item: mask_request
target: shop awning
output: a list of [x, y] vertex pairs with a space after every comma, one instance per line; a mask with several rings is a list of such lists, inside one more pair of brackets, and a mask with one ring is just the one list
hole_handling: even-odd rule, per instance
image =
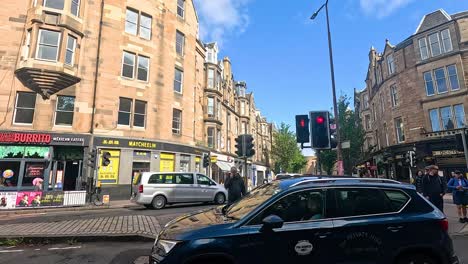
[[219, 168], [223, 171], [229, 172], [231, 168], [231, 165], [229, 163], [222, 161], [217, 161], [216, 164]]

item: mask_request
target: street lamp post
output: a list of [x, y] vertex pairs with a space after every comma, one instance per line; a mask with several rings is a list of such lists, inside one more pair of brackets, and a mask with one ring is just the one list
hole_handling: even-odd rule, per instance
[[344, 174], [343, 170], [342, 151], [341, 141], [340, 134], [340, 129], [338, 112], [336, 93], [335, 76], [334, 71], [333, 54], [330, 27], [328, 9], [328, 0], [309, 18], [313, 20], [317, 17], [318, 13], [325, 7], [326, 14], [327, 28], [328, 35], [329, 53], [330, 64], [331, 76], [332, 86], [333, 102], [334, 114], [336, 123], [337, 151], [338, 172], [339, 176]]

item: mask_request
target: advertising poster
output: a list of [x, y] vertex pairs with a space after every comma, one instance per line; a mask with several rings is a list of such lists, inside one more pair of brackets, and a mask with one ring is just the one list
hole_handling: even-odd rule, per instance
[[50, 192], [44, 192], [43, 196], [41, 200], [41, 207], [56, 206], [63, 206], [64, 198], [64, 192], [58, 191], [54, 191]]
[[37, 207], [41, 206], [42, 192], [19, 192], [17, 193], [16, 202], [16, 207]]
[[15, 192], [0, 192], [0, 210], [7, 209], [11, 209], [15, 208], [16, 203], [17, 193]]
[[39, 163], [37, 164], [27, 164], [26, 166], [26, 170], [25, 177], [33, 178], [40, 177], [42, 178], [43, 177], [45, 165], [43, 163]]
[[110, 150], [102, 149], [101, 152], [103, 153], [108, 151], [111, 155], [110, 159], [109, 157], [110, 163], [108, 166], [103, 166], [101, 165], [103, 162], [103, 158], [101, 154], [98, 173], [98, 180], [103, 184], [117, 184], [118, 182], [119, 171], [120, 151], [118, 150]]

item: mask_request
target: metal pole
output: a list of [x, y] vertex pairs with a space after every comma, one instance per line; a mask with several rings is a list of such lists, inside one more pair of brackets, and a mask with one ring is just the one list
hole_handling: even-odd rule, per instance
[[331, 35], [329, 20], [328, 4], [328, 0], [327, 0], [325, 4], [326, 15], [327, 25], [328, 40], [329, 46], [330, 68], [331, 72], [332, 90], [333, 96], [333, 105], [336, 124], [337, 149], [338, 174], [339, 175], [343, 175], [343, 171], [342, 150], [340, 132], [339, 117], [338, 113], [339, 113], [337, 105], [336, 90], [335, 78], [333, 58], [333, 53]]
[[320, 150], [316, 150], [317, 154], [317, 174], [320, 175], [321, 175], [322, 172], [321, 167], [320, 154]]
[[463, 129], [462, 132], [462, 139], [464, 151], [466, 166], [468, 170], [468, 149], [466, 137], [466, 129]]
[[245, 155], [244, 162], [244, 173], [245, 177], [244, 182], [246, 189], [248, 189], [248, 170], [247, 161], [248, 159]]

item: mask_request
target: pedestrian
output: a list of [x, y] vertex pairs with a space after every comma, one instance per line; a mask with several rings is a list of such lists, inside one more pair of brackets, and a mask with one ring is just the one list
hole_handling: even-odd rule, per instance
[[243, 180], [239, 174], [236, 167], [232, 167], [231, 170], [231, 174], [229, 178], [226, 181], [224, 186], [228, 191], [228, 200], [229, 204], [231, 204], [242, 198], [246, 193], [246, 189], [245, 184]]
[[462, 223], [468, 222], [466, 205], [468, 205], [468, 180], [465, 179], [460, 171], [454, 171], [455, 178], [451, 178], [448, 184], [448, 191], [452, 191], [453, 197], [453, 203], [457, 206], [457, 210], [459, 218], [459, 222]]
[[422, 193], [422, 181], [424, 176], [424, 172], [422, 170], [418, 170], [415, 177], [414, 182], [414, 184], [418, 193]]
[[444, 207], [443, 200], [443, 196], [445, 195], [447, 188], [447, 183], [444, 177], [440, 177], [438, 174], [439, 167], [432, 165], [427, 169], [429, 170], [428, 175], [424, 176], [422, 182], [422, 191], [424, 196], [434, 205], [441, 211], [443, 212]]

